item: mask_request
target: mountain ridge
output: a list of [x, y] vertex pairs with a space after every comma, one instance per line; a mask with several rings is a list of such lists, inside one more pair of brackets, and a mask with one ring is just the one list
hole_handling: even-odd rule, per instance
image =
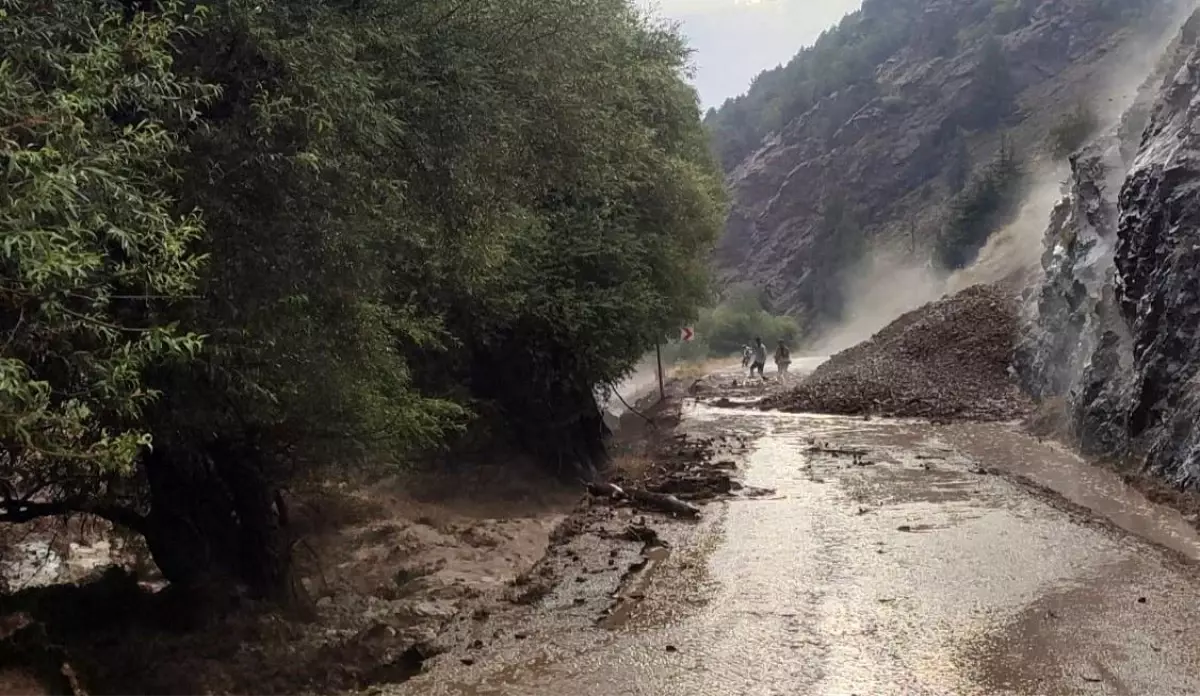
[[[725, 231], [714, 258], [722, 285], [752, 284], [764, 290], [776, 308], [798, 317], [811, 335], [838, 322], [847, 308], [846, 286], [868, 252], [882, 251], [910, 265], [934, 266], [957, 194], [982, 173], [1003, 147], [1013, 148], [1028, 172], [1051, 165], [1042, 151], [1046, 135], [1056, 121], [1085, 100], [1124, 99], [1114, 82], [1140, 54], [1135, 48], [1164, 41], [1178, 23], [1179, 3], [1142, 0], [1118, 4], [1105, 0], [982, 0], [967, 3], [944, 0], [869, 0], [784, 68], [764, 72], [748, 93], [708, 115], [709, 130], [725, 167], [732, 203]], [[757, 100], [781, 114], [779, 127], [739, 159], [741, 143], [730, 137], [730, 125]], [[975, 231], [962, 257], [970, 259], [987, 239]], [[792, 87], [811, 90], [807, 96], [789, 96], [785, 87], [789, 73]], [[1101, 111], [1124, 112], [1124, 107], [1100, 104]], [[993, 220], [986, 233], [1000, 226]]]

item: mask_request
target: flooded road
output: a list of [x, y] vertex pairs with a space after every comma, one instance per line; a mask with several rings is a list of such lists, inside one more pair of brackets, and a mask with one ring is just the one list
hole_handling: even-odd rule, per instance
[[[1114, 475], [1004, 425], [948, 425], [752, 412], [690, 403], [682, 428], [699, 433], [732, 430], [756, 435], [744, 471], [745, 485], [774, 489], [774, 496], [713, 504], [671, 553], [652, 559], [656, 571], [638, 583], [645, 601], [614, 619], [598, 623], [566, 601], [549, 603], [518, 635], [467, 661], [453, 656], [431, 664], [427, 673], [385, 691], [397, 694], [655, 696], [953, 694], [1200, 694], [1200, 579], [1192, 562], [1200, 558], [1200, 539], [1176, 512], [1153, 506]], [[1009, 475], [1023, 477], [1059, 495], [1014, 480]]]

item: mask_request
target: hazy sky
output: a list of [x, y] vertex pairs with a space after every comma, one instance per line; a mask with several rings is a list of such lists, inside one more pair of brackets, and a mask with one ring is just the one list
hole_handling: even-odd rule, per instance
[[642, 0], [666, 17], [682, 21], [684, 30], [696, 52], [694, 58], [697, 70], [696, 82], [704, 107], [717, 106], [727, 98], [744, 92], [753, 77], [763, 70], [788, 61], [801, 48], [812, 43], [821, 32], [861, 5], [861, 0]]

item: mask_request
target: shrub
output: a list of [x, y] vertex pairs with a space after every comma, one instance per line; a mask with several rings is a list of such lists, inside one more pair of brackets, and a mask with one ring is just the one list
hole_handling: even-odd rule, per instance
[[1047, 137], [1049, 150], [1054, 158], [1060, 160], [1065, 160], [1084, 146], [1099, 127], [1099, 120], [1094, 110], [1088, 105], [1084, 103], [1079, 103], [1070, 111], [1062, 115], [1051, 129]]
[[699, 360], [739, 355], [742, 347], [751, 343], [755, 337], [761, 337], [768, 346], [773, 346], [779, 339], [794, 345], [800, 334], [800, 326], [794, 318], [775, 314], [770, 311], [760, 292], [748, 287], [739, 287], [732, 290], [725, 299], [715, 307], [702, 311], [696, 326], [696, 339], [689, 343], [676, 343], [671, 345], [665, 358], [672, 360]]
[[961, 269], [971, 264], [992, 233], [1008, 220], [1015, 211], [1020, 199], [1020, 185], [1023, 175], [1023, 167], [1008, 143], [1004, 142], [995, 158], [980, 172], [973, 177], [968, 185], [952, 202], [949, 222], [939, 237], [936, 249], [937, 259], [946, 269]]

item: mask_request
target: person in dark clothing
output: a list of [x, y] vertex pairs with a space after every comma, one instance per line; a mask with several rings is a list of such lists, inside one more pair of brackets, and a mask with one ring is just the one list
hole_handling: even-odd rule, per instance
[[774, 357], [774, 361], [777, 367], [779, 381], [782, 382], [786, 379], [791, 361], [790, 352], [785, 343], [781, 340], [778, 344]]
[[760, 378], [765, 378], [763, 372], [766, 360], [766, 349], [765, 345], [760, 337], [756, 337], [753, 349], [752, 363], [750, 369], [750, 375], [752, 378], [757, 368]]

